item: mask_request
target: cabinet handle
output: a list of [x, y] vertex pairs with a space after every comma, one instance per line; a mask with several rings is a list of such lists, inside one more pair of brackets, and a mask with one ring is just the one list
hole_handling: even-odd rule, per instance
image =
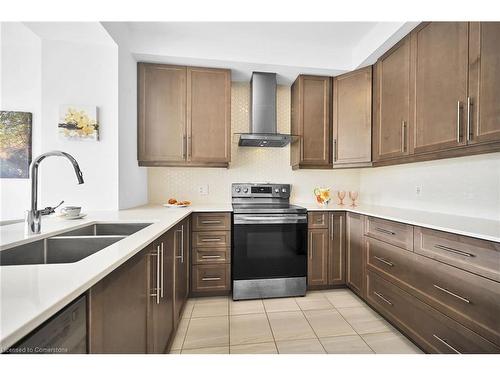
[[333, 141], [333, 145], [334, 149], [333, 152], [333, 156], [334, 162], [337, 161], [337, 139], [334, 139]]
[[401, 130], [402, 136], [402, 141], [401, 139], [402, 147], [401, 145], [403, 154], [406, 150], [406, 123], [403, 119], [402, 124], [402, 132]]
[[[158, 279], [158, 272], [157, 270], [156, 279], [156, 285], [152, 287], [153, 292], [151, 294], [150, 292], [150, 297], [154, 297], [156, 300], [158, 297], [158, 283], [157, 285]], [[157, 258], [156, 267], [158, 266], [158, 255], [157, 251], [150, 253], [151, 258], [155, 257]]]
[[182, 158], [185, 159], [186, 159], [186, 149], [187, 147], [186, 142], [187, 144], [186, 134], [183, 134], [182, 137]]
[[202, 220], [202, 222], [200, 223], [205, 224], [219, 224], [222, 222], [219, 220]]
[[202, 281], [216, 281], [221, 280], [221, 277], [206, 277], [202, 278]]
[[192, 147], [192, 139], [191, 135], [188, 135], [187, 138], [187, 152], [188, 160], [190, 160], [192, 151], [191, 149]]
[[476, 257], [474, 256], [476, 255], [469, 253], [459, 250], [446, 246], [438, 244], [434, 245], [434, 247], [438, 249], [454, 253], [455, 254], [467, 257]]
[[449, 344], [446, 340], [441, 338], [435, 334], [433, 334], [433, 337], [437, 339], [440, 342], [446, 346], [450, 349], [457, 354], [462, 354], [462, 353]]
[[461, 120], [460, 122], [461, 114], [461, 105], [460, 101], [457, 101], [457, 143], [460, 143], [461, 141]]
[[165, 297], [164, 296], [164, 244], [165, 243], [161, 242], [161, 259], [160, 263], [161, 273], [161, 298]]
[[181, 257], [181, 264], [184, 263], [184, 225], [181, 225], [181, 252], [182, 250]]
[[330, 214], [330, 237], [332, 241], [334, 238], [334, 218], [333, 214]]
[[219, 255], [202, 255], [202, 257], [200, 258], [205, 259], [214, 259], [221, 258], [221, 256]]
[[375, 291], [374, 290], [374, 294], [387, 304], [391, 306], [393, 306], [393, 303], [380, 293], [379, 293]]
[[309, 259], [313, 260], [311, 259], [313, 258], [312, 249], [312, 232], [310, 232], [309, 235], [309, 250], [308, 248], [309, 254]]
[[469, 304], [471, 303], [469, 299], [466, 298], [454, 293], [447, 289], [439, 286], [440, 285], [433, 284], [433, 286], [437, 289], [454, 297], [464, 302]]
[[156, 270], [156, 296], [156, 303], [159, 304], [160, 302], [160, 247], [158, 244], [157, 248], [157, 252], [156, 257], [157, 261]]
[[219, 242], [222, 240], [219, 238], [206, 238], [201, 240], [203, 242]]
[[472, 137], [471, 130], [471, 107], [472, 105], [470, 97], [467, 97], [467, 131], [466, 129], [467, 135], [467, 141], [470, 141]]
[[375, 259], [391, 267], [395, 266], [393, 265], [395, 264], [383, 258], [376, 256], [374, 256], [374, 260]]
[[382, 228], [376, 227], [375, 229], [378, 231], [386, 234], [395, 235], [396, 233], [389, 230], [384, 229]]

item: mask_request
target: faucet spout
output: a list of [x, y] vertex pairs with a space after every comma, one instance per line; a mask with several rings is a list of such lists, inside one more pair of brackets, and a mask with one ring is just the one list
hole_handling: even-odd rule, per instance
[[26, 228], [27, 234], [33, 234], [40, 233], [41, 227], [41, 211], [37, 209], [38, 200], [37, 202], [38, 184], [38, 169], [41, 161], [50, 156], [58, 156], [67, 158], [71, 163], [73, 167], [79, 184], [83, 184], [84, 182], [83, 175], [77, 162], [74, 157], [67, 153], [62, 151], [51, 151], [40, 155], [33, 160], [30, 166], [31, 192], [31, 209], [26, 214]]

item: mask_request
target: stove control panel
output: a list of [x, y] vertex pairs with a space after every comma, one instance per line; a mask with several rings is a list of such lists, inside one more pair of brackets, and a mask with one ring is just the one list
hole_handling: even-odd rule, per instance
[[277, 198], [288, 199], [290, 196], [291, 188], [291, 184], [262, 184], [240, 183], [232, 183], [232, 197], [235, 198]]

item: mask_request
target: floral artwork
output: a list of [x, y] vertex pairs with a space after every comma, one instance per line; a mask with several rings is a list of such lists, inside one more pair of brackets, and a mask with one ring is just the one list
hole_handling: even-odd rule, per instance
[[97, 119], [97, 107], [91, 106], [64, 105], [60, 107], [60, 117], [58, 127], [60, 136], [64, 139], [90, 141], [99, 141], [99, 125]]
[[27, 112], [4, 111], [0, 111], [0, 178], [29, 178], [29, 166], [31, 162], [32, 154], [32, 114]]

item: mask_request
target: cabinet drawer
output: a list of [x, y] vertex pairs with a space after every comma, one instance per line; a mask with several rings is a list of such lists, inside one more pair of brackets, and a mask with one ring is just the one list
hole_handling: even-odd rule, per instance
[[371, 271], [367, 272], [367, 299], [373, 307], [407, 334], [426, 351], [432, 353], [500, 353], [500, 348], [472, 331], [434, 309]]
[[192, 254], [192, 264], [202, 264], [225, 263], [230, 263], [230, 248], [220, 247], [222, 248], [194, 248]]
[[231, 229], [231, 214], [227, 212], [212, 212], [208, 213], [193, 213], [193, 231], [198, 231], [215, 230], [222, 231]]
[[207, 232], [193, 232], [193, 239], [192, 244], [194, 248], [203, 247], [227, 247], [231, 245], [231, 240], [230, 236], [231, 232], [227, 231], [211, 231]]
[[328, 228], [328, 212], [309, 212], [308, 215], [308, 227], [310, 228], [317, 229], [321, 229]]
[[365, 230], [365, 235], [411, 251], [413, 250], [413, 227], [410, 225], [400, 223], [372, 217], [368, 217], [366, 221]]
[[416, 253], [429, 257], [454, 266], [489, 278], [500, 282], [500, 243], [476, 239], [468, 237], [419, 227], [415, 227], [414, 244], [414, 249]]
[[192, 268], [192, 292], [209, 292], [226, 291], [230, 290], [230, 264], [212, 264], [206, 265], [194, 265]]

